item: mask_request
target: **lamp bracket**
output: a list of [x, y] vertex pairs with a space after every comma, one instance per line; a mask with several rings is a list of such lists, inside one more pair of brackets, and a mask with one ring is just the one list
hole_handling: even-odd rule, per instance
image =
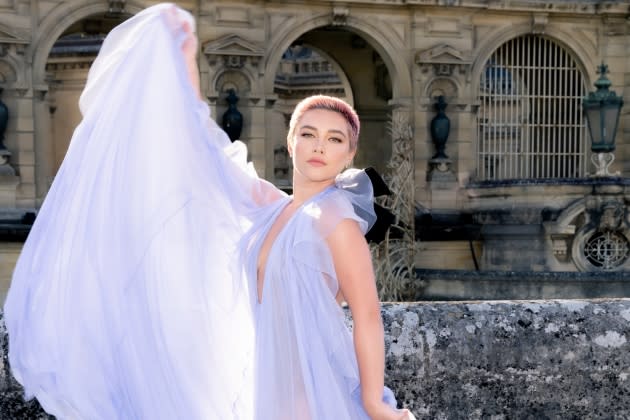
[[591, 155], [591, 162], [595, 165], [596, 169], [596, 173], [591, 175], [591, 177], [605, 177], [616, 176], [620, 175], [620, 172], [610, 173], [608, 169], [614, 160], [614, 154], [610, 152], [604, 152]]

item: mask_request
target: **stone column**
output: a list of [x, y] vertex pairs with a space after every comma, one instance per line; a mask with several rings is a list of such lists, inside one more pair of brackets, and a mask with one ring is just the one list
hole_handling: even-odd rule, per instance
[[5, 102], [9, 108], [10, 115], [5, 144], [12, 154], [10, 162], [15, 169], [19, 179], [14, 198], [10, 202], [3, 203], [5, 207], [31, 208], [37, 206], [36, 197], [35, 162], [35, 140], [34, 115], [36, 100], [26, 88], [9, 88], [4, 93]]
[[36, 207], [40, 207], [49, 189], [54, 177], [53, 168], [53, 137], [51, 119], [51, 106], [48, 99], [47, 85], [45, 89], [40, 87], [33, 99], [34, 140], [35, 174]]

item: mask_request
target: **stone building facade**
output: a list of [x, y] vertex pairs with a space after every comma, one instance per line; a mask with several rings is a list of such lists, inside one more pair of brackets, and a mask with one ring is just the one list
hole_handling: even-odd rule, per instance
[[[429, 281], [440, 281], [440, 270], [542, 272], [605, 272], [630, 270], [630, 112], [623, 108], [617, 132], [617, 147], [611, 169], [620, 175], [592, 179], [590, 141], [581, 108], [581, 98], [594, 87], [599, 63], [607, 63], [613, 90], [630, 102], [630, 1], [447, 0], [245, 1], [218, 1], [177, 3], [197, 17], [202, 91], [218, 121], [227, 109], [226, 96], [234, 90], [244, 122], [241, 136], [260, 175], [286, 187], [291, 173], [284, 155], [287, 121], [293, 105], [303, 96], [322, 91], [341, 96], [354, 105], [362, 120], [361, 146], [355, 166], [373, 166], [386, 172], [393, 145], [390, 124], [407, 124], [413, 131], [413, 162], [418, 244], [414, 264]], [[28, 221], [42, 203], [66, 152], [73, 130], [81, 117], [76, 103], [102, 38], [113, 26], [155, 2], [145, 1], [48, 1], [0, 0], [0, 97], [10, 112], [4, 143], [9, 153], [0, 167], [0, 226], [5, 242], [0, 245], [0, 289], [6, 289], [20, 246], [14, 239], [28, 230]], [[439, 96], [443, 98], [450, 127], [443, 154], [437, 153], [430, 131]], [[300, 57], [300, 51], [312, 51], [314, 55]], [[309, 82], [294, 84], [303, 74]]]

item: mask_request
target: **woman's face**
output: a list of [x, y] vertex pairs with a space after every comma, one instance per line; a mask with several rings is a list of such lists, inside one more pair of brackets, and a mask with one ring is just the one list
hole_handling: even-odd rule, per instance
[[348, 124], [343, 116], [337, 112], [323, 109], [313, 109], [304, 113], [296, 125], [294, 137], [288, 145], [289, 152], [293, 157], [294, 175], [305, 178], [304, 180], [316, 182], [332, 181], [352, 160], [356, 150], [351, 150], [349, 130]]

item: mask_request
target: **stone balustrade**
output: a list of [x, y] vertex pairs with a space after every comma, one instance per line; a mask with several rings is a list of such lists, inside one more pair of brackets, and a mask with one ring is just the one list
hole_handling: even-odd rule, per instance
[[[383, 303], [386, 349], [386, 382], [395, 392], [400, 403], [413, 409], [418, 419], [567, 419], [575, 418], [604, 419], [630, 418], [630, 299], [605, 300], [516, 301], [492, 301], [437, 303]], [[0, 419], [47, 419], [35, 402], [25, 403], [21, 398], [21, 390], [10, 376], [6, 360], [6, 335], [2, 329], [0, 336], [5, 362], [0, 373]]]

